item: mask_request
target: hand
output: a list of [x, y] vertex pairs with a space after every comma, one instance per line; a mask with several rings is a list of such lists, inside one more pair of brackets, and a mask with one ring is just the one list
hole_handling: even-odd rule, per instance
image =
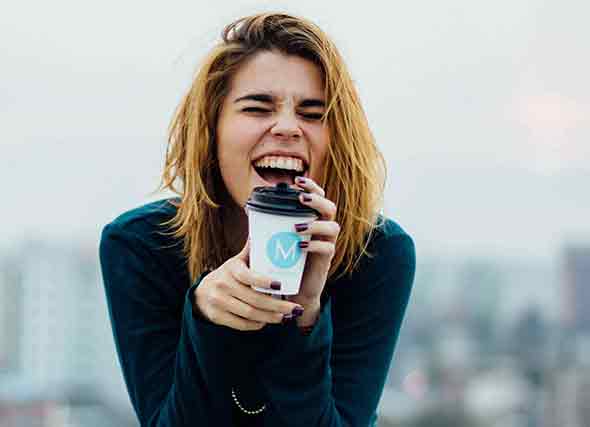
[[337, 208], [333, 202], [325, 198], [325, 191], [310, 178], [296, 177], [296, 188], [304, 191], [300, 197], [302, 203], [317, 210], [320, 214], [319, 219], [307, 224], [307, 228], [300, 228], [295, 230], [301, 235], [312, 235], [307, 247], [300, 248], [308, 253], [304, 270], [299, 294], [289, 299], [305, 306], [319, 306], [320, 297], [325, 285], [333, 256], [335, 252], [335, 244], [341, 228], [335, 220]]
[[274, 299], [271, 295], [256, 291], [251, 287], [271, 288], [272, 279], [254, 272], [248, 267], [249, 257], [249, 239], [239, 254], [226, 261], [223, 265], [206, 275], [195, 290], [195, 307], [202, 315], [213, 323], [244, 331], [249, 330], [260, 330], [268, 323], [281, 323], [284, 315], [301, 315], [304, 309], [298, 304], [285, 300]]

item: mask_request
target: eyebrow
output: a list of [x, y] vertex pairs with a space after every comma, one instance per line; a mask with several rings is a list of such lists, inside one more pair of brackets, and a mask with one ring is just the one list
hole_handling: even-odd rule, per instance
[[[235, 100], [234, 103], [239, 103], [237, 102], [249, 100], [254, 101], [265, 103], [274, 103], [276, 99], [273, 95], [261, 93], [255, 93], [253, 94], [248, 94], [240, 97]], [[298, 105], [298, 107], [325, 107], [325, 102], [320, 99], [303, 99]]]

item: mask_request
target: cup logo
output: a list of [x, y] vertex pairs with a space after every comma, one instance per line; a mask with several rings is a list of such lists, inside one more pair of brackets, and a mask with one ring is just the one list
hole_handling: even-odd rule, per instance
[[289, 268], [295, 265], [301, 256], [302, 252], [297, 243], [301, 240], [300, 236], [292, 232], [281, 232], [273, 235], [269, 240], [266, 247], [266, 253], [268, 258], [273, 265], [280, 268]]

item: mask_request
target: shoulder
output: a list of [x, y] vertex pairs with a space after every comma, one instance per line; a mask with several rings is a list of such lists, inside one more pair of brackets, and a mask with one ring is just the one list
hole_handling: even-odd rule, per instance
[[158, 249], [169, 248], [179, 243], [174, 240], [171, 235], [171, 230], [165, 223], [172, 219], [176, 212], [176, 207], [173, 203], [176, 199], [169, 198], [148, 203], [124, 212], [109, 223], [104, 226], [101, 236], [101, 247], [108, 244], [109, 242], [116, 241], [129, 248], [139, 249], [151, 251]]
[[174, 199], [166, 199], [146, 204], [124, 212], [104, 226], [100, 237], [99, 258], [105, 287], [112, 297], [114, 292], [132, 295], [138, 299], [147, 299], [155, 301], [166, 301], [175, 308], [182, 299], [178, 296], [188, 288], [189, 279], [182, 250], [182, 241], [172, 236], [172, 230], [163, 223], [173, 218], [177, 208], [170, 202]]
[[389, 260], [393, 257], [397, 258], [398, 262], [415, 263], [415, 246], [414, 241], [410, 234], [404, 230], [400, 224], [393, 219], [380, 214], [378, 222], [370, 238], [368, 247], [369, 253], [374, 254], [377, 262], [382, 262], [382, 260]]
[[381, 215], [377, 224], [370, 236], [366, 253], [362, 257], [352, 275], [348, 277], [348, 282], [344, 287], [342, 283], [334, 284], [336, 292], [348, 294], [352, 297], [367, 293], [379, 288], [388, 287], [411, 287], [413, 281], [416, 265], [416, 251], [414, 241], [410, 234], [404, 230], [400, 224], [393, 219]]
[[377, 223], [375, 227], [375, 235], [384, 237], [403, 236], [409, 236], [408, 232], [395, 220], [391, 218], [381, 214], [378, 218]]
[[173, 203], [176, 199], [169, 198], [151, 202], [124, 212], [118, 216], [106, 226], [117, 228], [133, 230], [143, 229], [149, 226], [159, 226], [162, 222], [172, 218], [176, 212], [176, 207]]

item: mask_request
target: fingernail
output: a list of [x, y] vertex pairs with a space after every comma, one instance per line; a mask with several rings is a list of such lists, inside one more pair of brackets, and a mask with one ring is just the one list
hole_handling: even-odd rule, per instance
[[293, 317], [298, 317], [302, 315], [304, 311], [303, 307], [298, 307], [300, 306], [296, 307], [295, 307], [292, 312]]
[[311, 195], [307, 194], [304, 193], [303, 196], [303, 201], [308, 202], [310, 202], [312, 199]]
[[304, 223], [300, 223], [302, 224], [297, 224], [296, 223], [295, 228], [297, 232], [301, 232], [307, 230], [308, 228], [308, 224]]
[[291, 314], [285, 314], [284, 316], [283, 314], [282, 324], [287, 324], [294, 316]]
[[296, 183], [304, 184], [306, 181], [306, 179], [304, 177], [298, 176], [295, 179]]
[[307, 241], [299, 241], [298, 244], [299, 247], [302, 248], [308, 248], [309, 244], [309, 242]]
[[281, 283], [277, 281], [272, 281], [270, 285], [270, 288], [274, 290], [280, 290], [281, 288]]

